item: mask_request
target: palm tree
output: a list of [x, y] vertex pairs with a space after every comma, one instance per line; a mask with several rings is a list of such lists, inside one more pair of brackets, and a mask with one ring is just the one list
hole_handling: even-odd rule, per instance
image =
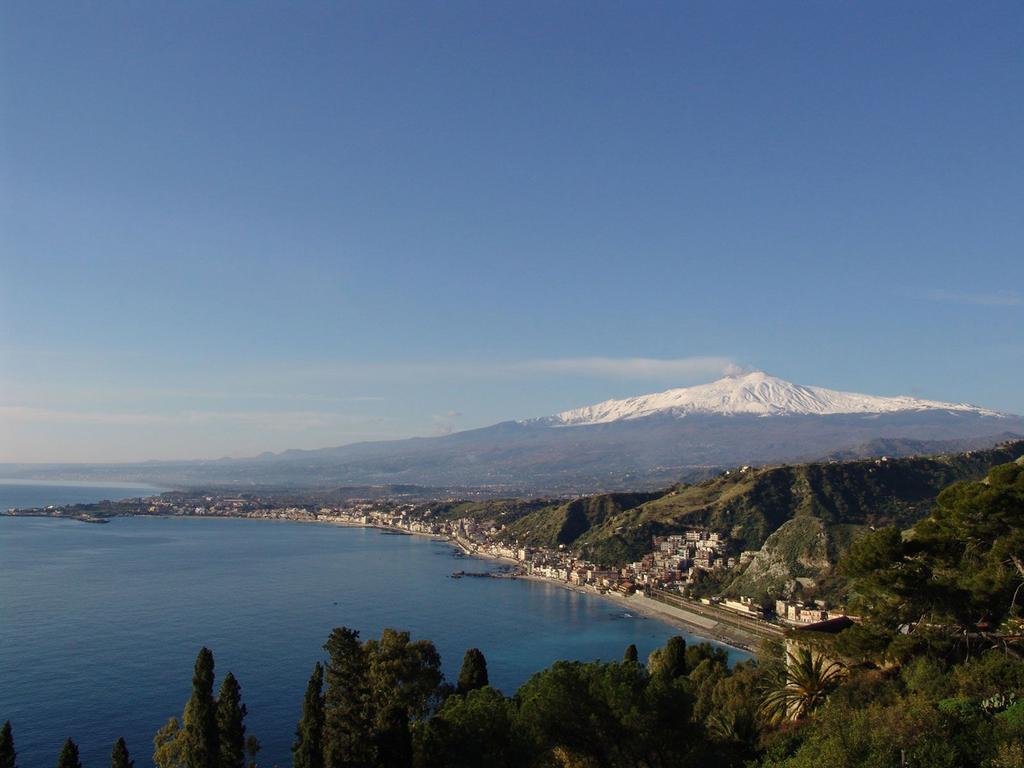
[[774, 725], [789, 720], [798, 720], [805, 717], [822, 704], [838, 686], [845, 674], [845, 669], [840, 663], [826, 659], [823, 655], [803, 646], [798, 646], [795, 651], [787, 652], [786, 664], [773, 671], [769, 678], [769, 684], [762, 699], [761, 710]]

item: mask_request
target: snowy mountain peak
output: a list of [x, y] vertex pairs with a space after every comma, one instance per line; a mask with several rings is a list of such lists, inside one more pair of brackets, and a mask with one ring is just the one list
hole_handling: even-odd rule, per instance
[[753, 415], [760, 416], [856, 414], [872, 414], [935, 410], [970, 413], [986, 416], [1003, 416], [997, 412], [962, 403], [956, 404], [924, 400], [906, 396], [882, 397], [831, 390], [826, 388], [794, 384], [759, 371], [753, 371], [724, 377], [712, 383], [623, 399], [608, 401], [560, 413], [548, 420], [551, 424], [567, 426], [606, 423], [640, 418], [658, 413], [681, 417], [691, 414]]

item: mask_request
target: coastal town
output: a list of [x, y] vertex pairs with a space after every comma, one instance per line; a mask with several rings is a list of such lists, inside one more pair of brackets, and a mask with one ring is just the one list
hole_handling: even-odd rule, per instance
[[746, 565], [757, 551], [736, 551], [735, 543], [723, 532], [700, 528], [652, 538], [651, 550], [637, 561], [616, 568], [594, 563], [569, 550], [520, 545], [502, 536], [504, 526], [495, 520], [437, 514], [435, 506], [414, 500], [407, 501], [354, 499], [343, 504], [309, 504], [297, 499], [283, 500], [251, 494], [190, 493], [172, 492], [152, 497], [99, 502], [94, 504], [6, 510], [8, 515], [62, 517], [85, 522], [103, 523], [116, 516], [211, 517], [288, 521], [369, 527], [445, 540], [456, 546], [463, 555], [494, 560], [509, 566], [503, 577], [536, 579], [555, 583], [574, 590], [630, 600], [629, 604], [664, 613], [697, 630], [702, 630], [743, 646], [752, 645], [760, 637], [778, 635], [783, 629], [811, 625], [843, 615], [820, 603], [739, 595], [696, 595], [694, 587], [708, 575]]

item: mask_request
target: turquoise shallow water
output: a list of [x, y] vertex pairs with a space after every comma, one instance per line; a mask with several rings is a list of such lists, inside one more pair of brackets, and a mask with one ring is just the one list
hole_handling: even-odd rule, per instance
[[492, 569], [487, 562], [458, 560], [451, 546], [419, 537], [391, 535], [376, 530], [268, 521], [126, 518], [102, 526], [61, 520], [0, 518], [0, 720], [12, 720], [21, 768], [53, 765], [63, 739], [70, 735], [80, 743], [85, 768], [107, 765], [113, 740], [123, 734], [139, 766], [150, 765], [152, 733], [171, 715], [178, 715], [188, 694], [194, 654], [203, 643], [214, 651], [219, 679], [229, 669], [239, 678], [250, 714], [247, 724], [263, 743], [262, 765], [290, 765], [289, 747], [307, 676], [331, 627], [348, 624], [370, 638], [390, 625], [434, 641], [442, 655], [446, 676], [455, 677], [465, 648], [480, 647], [487, 657], [492, 683], [510, 694], [533, 673], [557, 659], [615, 659], [632, 642], [645, 654], [678, 632], [662, 622], [628, 616], [614, 603], [539, 582], [448, 577], [454, 568]]

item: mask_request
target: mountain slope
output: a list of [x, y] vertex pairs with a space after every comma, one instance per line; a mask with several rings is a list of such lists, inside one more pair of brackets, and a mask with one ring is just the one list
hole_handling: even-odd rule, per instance
[[786, 563], [786, 575], [809, 575], [800, 570], [800, 561], [831, 563], [858, 531], [868, 526], [896, 525], [905, 528], [927, 515], [938, 492], [955, 481], [982, 478], [991, 467], [1024, 457], [1024, 441], [1015, 441], [990, 450], [929, 457], [816, 463], [735, 471], [694, 485], [679, 485], [625, 505], [618, 494], [597, 495], [544, 507], [520, 518], [506, 528], [504, 539], [522, 544], [552, 547], [564, 545], [602, 563], [620, 565], [635, 559], [651, 549], [651, 537], [692, 528], [709, 528], [730, 536], [740, 550], [759, 550], [768, 545], [767, 555], [751, 564], [752, 570], [779, 571], [768, 567], [771, 559]]

